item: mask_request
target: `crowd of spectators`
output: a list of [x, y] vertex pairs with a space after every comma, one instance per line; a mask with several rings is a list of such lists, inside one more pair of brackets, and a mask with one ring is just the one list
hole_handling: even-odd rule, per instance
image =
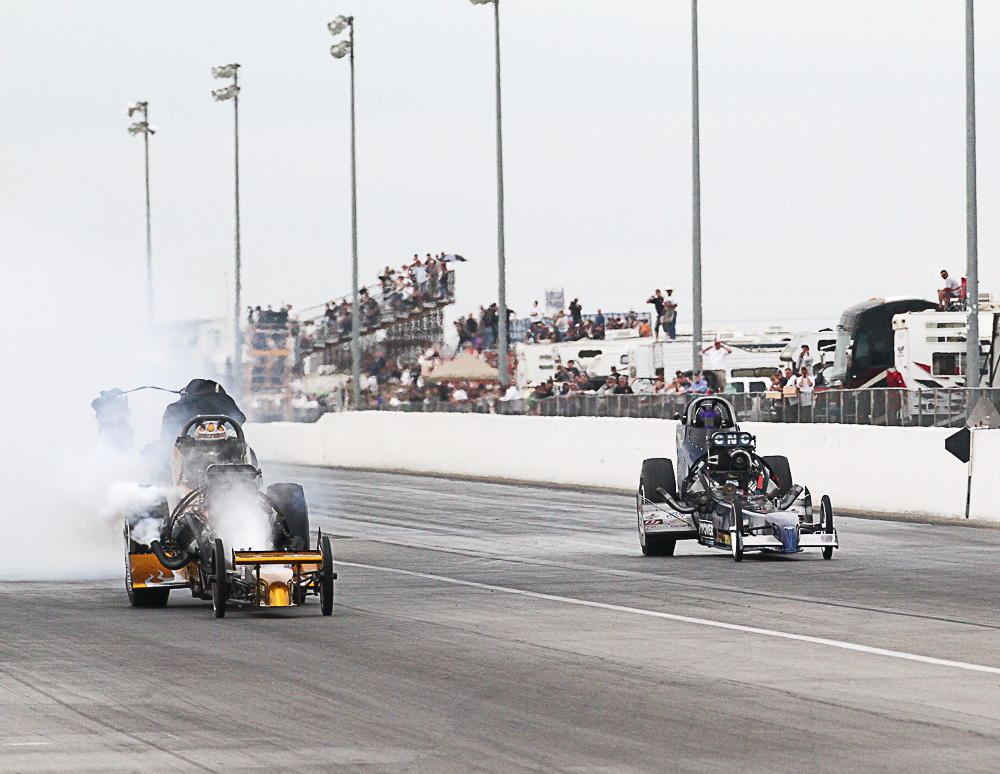
[[388, 357], [380, 350], [362, 361], [362, 394], [367, 405], [372, 408], [402, 408], [406, 404], [415, 405], [429, 403], [437, 407], [443, 404], [460, 404], [493, 401], [502, 398], [496, 384], [484, 382], [435, 382], [427, 380], [428, 375], [444, 362], [438, 347], [430, 346], [411, 361], [407, 362]]
[[633, 309], [626, 315], [605, 315], [599, 307], [595, 313], [585, 315], [578, 299], [573, 299], [566, 310], [560, 310], [551, 316], [546, 316], [536, 300], [529, 315], [527, 329], [524, 336], [525, 343], [576, 341], [586, 339], [605, 339], [607, 330], [633, 329], [637, 331], [640, 337], [648, 337], [653, 334], [647, 314], [637, 314]]
[[292, 304], [283, 304], [275, 311], [270, 304], [264, 309], [259, 305], [255, 307], [247, 307], [247, 319], [248, 325], [266, 327], [285, 327], [297, 321], [297, 317], [292, 310]]
[[[478, 312], [459, 317], [454, 323], [458, 336], [458, 345], [460, 350], [480, 352], [487, 350], [495, 350], [499, 337], [499, 329], [500, 315], [497, 303], [492, 303], [488, 307], [480, 306]], [[515, 315], [514, 310], [508, 309], [507, 313], [509, 334], [511, 321]]]
[[[451, 296], [454, 290], [453, 273], [447, 265], [452, 260], [465, 260], [455, 256], [448, 256], [443, 253], [433, 256], [429, 252], [423, 260], [418, 255], [414, 255], [412, 262], [397, 269], [387, 265], [378, 277], [379, 284], [368, 288], [362, 288], [359, 293], [359, 310], [362, 332], [379, 327], [382, 323], [404, 319], [425, 309], [434, 308]], [[345, 338], [351, 335], [353, 324], [353, 305], [351, 296], [346, 296], [338, 301], [331, 301], [326, 304], [320, 327], [326, 332]]]

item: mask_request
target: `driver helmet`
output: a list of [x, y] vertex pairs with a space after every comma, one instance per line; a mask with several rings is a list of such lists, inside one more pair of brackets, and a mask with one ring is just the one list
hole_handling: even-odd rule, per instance
[[713, 402], [707, 402], [700, 407], [697, 416], [699, 425], [706, 428], [713, 428], [720, 427], [722, 417], [721, 413]]

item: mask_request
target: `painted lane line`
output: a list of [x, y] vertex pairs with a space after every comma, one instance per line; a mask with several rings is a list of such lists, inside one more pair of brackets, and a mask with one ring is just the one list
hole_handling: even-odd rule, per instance
[[802, 642], [892, 658], [971, 671], [1000, 675], [1000, 667], [943, 659], [842, 641], [736, 624], [631, 607], [494, 585], [396, 568], [344, 561], [337, 561], [338, 565], [385, 572], [536, 599], [662, 619], [684, 623]]

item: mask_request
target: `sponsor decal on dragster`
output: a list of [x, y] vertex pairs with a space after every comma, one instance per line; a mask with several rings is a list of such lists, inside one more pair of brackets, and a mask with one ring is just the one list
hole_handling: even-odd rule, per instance
[[699, 537], [703, 543], [710, 545], [714, 542], [715, 537], [714, 526], [710, 521], [704, 519], [699, 522]]

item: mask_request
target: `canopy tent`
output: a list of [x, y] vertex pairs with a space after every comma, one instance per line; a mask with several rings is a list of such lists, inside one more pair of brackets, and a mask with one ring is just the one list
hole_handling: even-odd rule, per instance
[[444, 362], [423, 379], [428, 382], [499, 382], [499, 371], [482, 360], [469, 353], [462, 353], [452, 360]]

